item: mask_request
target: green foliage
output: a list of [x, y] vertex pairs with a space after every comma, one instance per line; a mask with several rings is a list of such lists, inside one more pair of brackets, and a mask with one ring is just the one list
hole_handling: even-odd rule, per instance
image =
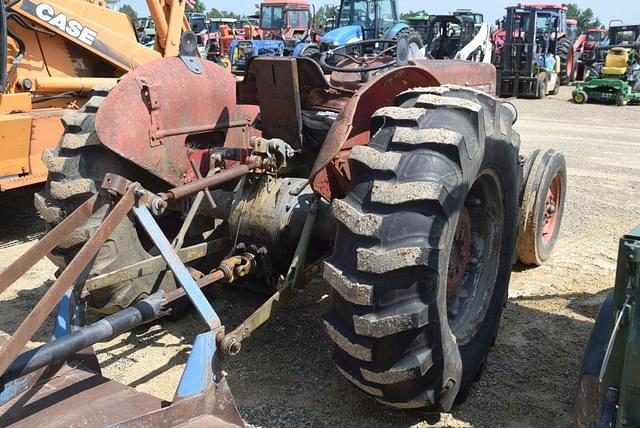
[[331, 5], [323, 5], [318, 8], [314, 16], [314, 20], [313, 24], [315, 28], [324, 28], [327, 24], [327, 20], [331, 18], [336, 18], [338, 9], [338, 7]]
[[410, 18], [416, 16], [428, 16], [429, 14], [424, 9], [422, 10], [415, 11], [411, 10], [407, 11], [409, 12], [404, 12], [400, 14], [400, 19], [402, 20]]
[[567, 17], [571, 19], [576, 19], [578, 22], [578, 27], [581, 32], [586, 30], [590, 28], [599, 28], [602, 24], [599, 19], [595, 17], [594, 13], [591, 8], [580, 9], [576, 3], [569, 3], [568, 8]]
[[196, 0], [195, 2], [195, 6], [191, 12], [194, 13], [205, 13], [206, 9], [206, 7], [202, 1], [200, 0]]
[[136, 11], [128, 4], [123, 4], [118, 10], [118, 11], [127, 15], [128, 15], [132, 22], [136, 22], [135, 21], [138, 17]]
[[217, 8], [212, 8], [211, 10], [207, 12], [207, 18], [232, 18], [239, 19], [246, 18], [246, 16], [244, 15], [237, 14], [231, 11], [221, 10], [215, 9]]

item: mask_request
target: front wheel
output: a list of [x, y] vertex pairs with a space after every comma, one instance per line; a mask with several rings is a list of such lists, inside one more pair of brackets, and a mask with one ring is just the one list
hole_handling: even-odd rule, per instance
[[331, 311], [326, 320], [327, 332], [336, 345], [334, 357], [338, 369], [349, 381], [381, 402], [397, 408], [429, 407], [448, 410], [480, 374], [496, 336], [510, 276], [517, 225], [517, 202], [521, 175], [518, 163], [519, 136], [512, 128], [513, 111], [491, 96], [460, 88], [419, 88], [397, 96], [395, 107], [381, 108], [374, 116], [370, 144], [353, 148], [350, 161], [352, 180], [347, 197], [333, 202], [334, 217], [339, 221], [333, 256], [325, 263], [324, 276], [334, 290]]
[[583, 104], [587, 102], [588, 100], [588, 96], [586, 92], [582, 90], [576, 90], [573, 95], [573, 101], [577, 104]]
[[551, 256], [557, 240], [564, 211], [567, 184], [566, 163], [564, 156], [560, 153], [553, 150], [548, 150], [543, 153], [535, 152], [528, 161], [527, 174], [523, 187], [521, 213], [516, 250], [518, 258], [524, 265], [541, 265]]

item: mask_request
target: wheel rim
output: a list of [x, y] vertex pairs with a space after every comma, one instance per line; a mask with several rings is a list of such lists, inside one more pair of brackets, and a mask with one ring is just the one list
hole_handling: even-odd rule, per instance
[[562, 193], [562, 182], [560, 174], [556, 174], [552, 180], [548, 190], [545, 202], [543, 219], [542, 236], [543, 243], [546, 245], [551, 241], [554, 235], [557, 223], [561, 197]]
[[447, 283], [447, 309], [449, 326], [460, 347], [473, 338], [482, 324], [493, 295], [499, 267], [504, 220], [504, 210], [498, 178], [490, 171], [479, 177], [470, 190], [465, 203], [465, 207], [461, 210], [450, 254]]
[[582, 103], [584, 99], [582, 93], [577, 93], [574, 98], [574, 100], [578, 103]]
[[458, 289], [464, 278], [471, 256], [471, 221], [469, 211], [467, 207], [463, 207], [461, 211], [454, 238], [448, 269], [447, 294], [447, 298], [450, 299], [455, 296]]

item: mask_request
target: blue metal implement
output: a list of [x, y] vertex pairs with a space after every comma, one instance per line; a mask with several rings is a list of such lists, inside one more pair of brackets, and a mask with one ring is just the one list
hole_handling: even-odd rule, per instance
[[216, 331], [211, 331], [197, 335], [193, 347], [182, 375], [174, 397], [174, 401], [204, 392], [217, 381], [214, 377], [215, 369], [214, 365], [217, 358], [217, 353], [222, 351], [218, 350], [216, 339]]
[[142, 205], [137, 205], [133, 209], [136, 216], [145, 230], [160, 252], [162, 256], [191, 301], [196, 308], [201, 317], [211, 330], [215, 329], [221, 326], [221, 322], [218, 316], [173, 248], [147, 208]]

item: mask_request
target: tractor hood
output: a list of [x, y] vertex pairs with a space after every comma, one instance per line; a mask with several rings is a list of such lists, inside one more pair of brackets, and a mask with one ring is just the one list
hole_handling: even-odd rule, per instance
[[363, 38], [363, 32], [361, 27], [357, 25], [351, 25], [349, 26], [341, 27], [328, 32], [322, 36], [321, 41], [322, 44], [326, 44], [332, 47], [338, 46], [362, 40]]

